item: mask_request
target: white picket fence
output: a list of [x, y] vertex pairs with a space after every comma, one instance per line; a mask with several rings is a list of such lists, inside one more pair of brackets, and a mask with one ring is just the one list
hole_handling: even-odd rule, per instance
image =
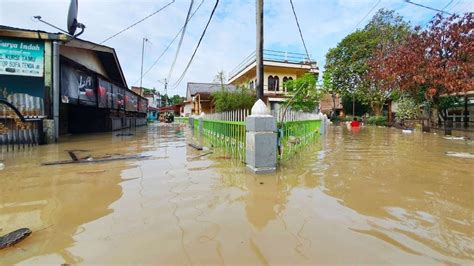
[[[299, 121], [312, 120], [319, 120], [323, 119], [323, 115], [320, 113], [311, 113], [288, 110], [284, 115], [284, 110], [272, 110], [271, 115], [277, 118], [277, 122]], [[233, 121], [240, 122], [244, 122], [246, 117], [250, 115], [252, 111], [245, 109], [236, 110], [218, 113], [206, 114], [204, 115], [204, 119], [210, 120]]]
[[276, 117], [278, 122], [300, 121], [311, 120], [319, 120], [323, 119], [323, 114], [321, 113], [311, 113], [288, 110], [287, 109], [286, 113], [281, 109], [277, 110], [274, 110], [271, 112], [272, 116]]
[[250, 115], [250, 110], [244, 109], [240, 109], [242, 110], [236, 110], [218, 113], [206, 114], [204, 115], [204, 119], [211, 120], [231, 121], [240, 122], [244, 122], [246, 117]]

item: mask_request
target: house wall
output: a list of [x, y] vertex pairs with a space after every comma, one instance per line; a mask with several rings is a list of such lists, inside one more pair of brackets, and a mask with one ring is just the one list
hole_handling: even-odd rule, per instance
[[185, 103], [183, 113], [180, 115], [185, 116], [190, 116], [192, 113], [192, 103]]
[[[309, 71], [305, 70], [307, 69], [288, 68], [272, 66], [265, 66], [264, 71], [264, 92], [268, 92], [268, 80], [269, 76], [274, 76], [272, 77], [278, 76], [279, 80], [279, 92], [284, 92], [283, 83], [283, 77], [290, 77], [294, 79], [298, 78], [302, 76]], [[254, 68], [242, 75], [237, 79], [230, 84], [238, 86], [243, 86], [251, 88], [250, 84], [252, 80], [256, 85], [256, 72]]]
[[94, 51], [71, 47], [65, 46], [63, 44], [60, 48], [60, 55], [61, 55], [82, 65], [93, 71], [102, 75], [109, 78], [105, 69], [101, 62]]

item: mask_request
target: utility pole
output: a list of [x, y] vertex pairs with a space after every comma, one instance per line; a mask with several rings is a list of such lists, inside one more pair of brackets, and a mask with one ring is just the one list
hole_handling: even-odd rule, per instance
[[140, 96], [143, 96], [142, 93], [143, 88], [142, 87], [143, 68], [144, 54], [144, 46], [146, 41], [148, 41], [148, 39], [147, 38], [143, 38], [142, 47], [142, 51], [141, 64], [140, 81]]
[[165, 85], [165, 96], [166, 94], [165, 102], [165, 106], [168, 106], [168, 103], [169, 97], [167, 93], [167, 89], [168, 83], [167, 79], [165, 77], [164, 87]]
[[263, 19], [263, 0], [256, 0], [256, 40], [257, 38], [256, 45], [256, 74], [257, 78], [256, 87], [256, 93], [257, 99], [263, 99], [264, 93], [264, 76], [263, 53], [264, 32], [263, 28], [264, 26]]

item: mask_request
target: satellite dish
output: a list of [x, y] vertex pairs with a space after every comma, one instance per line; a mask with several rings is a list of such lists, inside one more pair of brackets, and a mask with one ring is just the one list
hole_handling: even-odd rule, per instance
[[68, 13], [67, 24], [67, 28], [70, 35], [74, 35], [75, 32], [78, 26], [77, 18], [78, 8], [78, 0], [71, 0]]

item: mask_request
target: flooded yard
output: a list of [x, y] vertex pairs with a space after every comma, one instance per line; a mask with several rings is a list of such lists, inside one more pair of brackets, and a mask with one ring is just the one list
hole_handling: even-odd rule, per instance
[[[328, 134], [290, 160], [283, 162], [276, 174], [256, 176], [247, 172], [243, 163], [232, 159], [223, 150], [203, 151], [198, 151], [187, 145], [192, 137], [190, 130], [181, 125], [154, 125], [120, 136], [116, 132], [70, 137], [59, 144], [1, 154], [5, 169], [0, 170], [0, 236], [21, 227], [29, 227], [33, 234], [15, 246], [0, 250], [0, 264], [103, 264], [134, 263], [190, 265], [217, 264], [235, 265], [250, 264], [407, 264], [474, 264], [474, 159], [447, 156], [446, 152], [474, 152], [473, 141], [446, 139], [439, 135], [416, 133], [403, 135], [400, 130], [370, 127], [353, 133], [342, 127], [330, 127]], [[119, 160], [109, 162], [42, 166], [41, 163], [70, 159], [67, 150], [75, 150], [79, 157], [96, 157], [119, 155], [141, 155], [150, 157], [135, 160]]]

